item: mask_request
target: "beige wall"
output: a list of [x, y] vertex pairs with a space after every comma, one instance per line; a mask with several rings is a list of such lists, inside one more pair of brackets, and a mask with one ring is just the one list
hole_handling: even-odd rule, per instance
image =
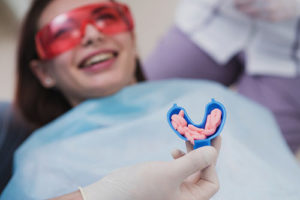
[[[138, 46], [139, 51], [142, 58], [147, 57], [161, 36], [171, 24], [173, 20], [175, 6], [178, 1], [179, 0], [123, 0], [123, 2], [127, 2], [130, 6], [133, 12], [136, 21]], [[7, 5], [9, 5], [0, 0], [0, 64], [1, 62], [0, 71], [0, 100], [11, 100], [13, 96], [14, 84], [15, 48], [18, 33], [16, 25], [17, 21]], [[17, 9], [19, 13], [20, 8]], [[16, 15], [19, 17], [20, 14]]]
[[11, 99], [13, 93], [14, 73], [14, 62], [16, 34], [17, 30], [17, 25], [16, 20], [12, 12], [8, 6], [2, 2], [0, 5], [0, 64], [1, 62], [0, 71], [0, 100], [6, 99]]

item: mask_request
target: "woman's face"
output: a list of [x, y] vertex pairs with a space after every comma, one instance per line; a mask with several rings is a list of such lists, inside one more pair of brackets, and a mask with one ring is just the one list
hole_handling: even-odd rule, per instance
[[[105, 35], [100, 32], [92, 25], [87, 25], [85, 29], [85, 34], [80, 43], [72, 49], [61, 54], [49, 61], [32, 61], [31, 67], [44, 86], [49, 88], [54, 87], [62, 92], [71, 104], [74, 106], [87, 99], [92, 98], [110, 95], [120, 90], [125, 86], [135, 82], [135, 76], [134, 78], [136, 53], [134, 33], [130, 32], [124, 32], [109, 36]], [[71, 10], [75, 8], [90, 4], [105, 2], [105, 0], [53, 0], [43, 12], [39, 21], [38, 28], [40, 28], [47, 24], [56, 16]]]

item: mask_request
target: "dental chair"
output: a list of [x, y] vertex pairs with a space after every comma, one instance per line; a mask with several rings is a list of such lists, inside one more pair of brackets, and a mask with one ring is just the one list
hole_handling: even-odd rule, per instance
[[29, 135], [30, 133], [29, 129], [25, 127], [24, 123], [19, 120], [16, 115], [12, 108], [11, 104], [7, 102], [0, 102], [0, 164], [0, 195], [8, 182], [12, 174], [13, 160], [13, 156], [15, 151]]

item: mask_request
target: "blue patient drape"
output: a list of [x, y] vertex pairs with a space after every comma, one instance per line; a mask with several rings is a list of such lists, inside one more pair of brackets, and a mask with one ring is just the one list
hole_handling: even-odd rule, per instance
[[224, 199], [239, 200], [244, 199], [300, 200], [300, 169], [284, 141], [270, 112], [261, 106], [215, 83], [206, 81], [186, 80], [176, 80], [143, 83], [127, 87], [116, 94], [105, 98], [88, 100], [39, 130], [35, 131], [32, 135], [15, 153], [14, 174], [0, 199], [44, 199], [54, 197], [74, 191], [80, 186], [91, 184], [115, 169], [126, 166], [146, 161], [171, 160], [170, 151], [176, 148], [185, 149], [184, 142], [173, 133], [168, 124], [166, 118], [167, 111], [176, 103], [186, 109], [192, 120], [196, 123], [202, 122], [205, 106], [213, 98], [223, 103], [227, 111], [227, 120], [222, 135], [223, 141], [217, 167], [220, 180], [220, 190], [213, 199]]

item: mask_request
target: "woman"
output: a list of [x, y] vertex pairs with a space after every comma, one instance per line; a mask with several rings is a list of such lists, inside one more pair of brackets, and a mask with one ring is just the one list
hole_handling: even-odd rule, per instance
[[[121, 30], [107, 30], [116, 36], [110, 37], [100, 33], [94, 26], [88, 25], [81, 33], [84, 37], [77, 36], [73, 37], [69, 35], [61, 35], [56, 42], [58, 42], [47, 48], [55, 48], [57, 52], [49, 52], [50, 55], [44, 59], [40, 59], [42, 52], [39, 57], [36, 48], [27, 48], [36, 46], [34, 37], [38, 30], [48, 23], [56, 15], [50, 15], [47, 13], [43, 12], [44, 8], [51, 10], [57, 10], [56, 5], [48, 1], [36, 1], [33, 5], [32, 9], [24, 23], [19, 49], [18, 60], [18, 79], [16, 95], [16, 104], [20, 109], [26, 119], [36, 128], [46, 124], [86, 99], [110, 95], [127, 85], [133, 84], [144, 80], [135, 49], [135, 36], [133, 32], [133, 22], [128, 23], [128, 31], [124, 32], [124, 27], [117, 27]], [[107, 69], [112, 62], [116, 62], [115, 66], [124, 63], [121, 68], [117, 68]], [[102, 63], [101, 65], [97, 65], [86, 66], [94, 60]], [[38, 39], [40, 45], [45, 45], [40, 43], [49, 41], [40, 41], [40, 39], [44, 39], [42, 33]], [[84, 48], [79, 48], [69, 49], [79, 44]], [[68, 42], [64, 43], [64, 37], [70, 37]], [[53, 54], [57, 57], [52, 60]], [[46, 51], [50, 49], [44, 49], [40, 51]], [[106, 23], [110, 23], [109, 18]], [[122, 33], [116, 35], [118, 31]], [[50, 40], [54, 38], [46, 38]]]
[[[125, 6], [106, 1], [92, 0], [85, 1], [75, 0], [36, 1], [24, 26], [24, 36], [19, 49], [19, 82], [16, 102], [27, 121], [34, 127], [39, 127], [16, 152], [14, 174], [1, 199], [46, 199], [76, 191], [79, 185], [83, 187], [83, 194], [87, 194], [87, 198], [98, 196], [91, 194], [104, 182], [98, 180], [114, 170], [126, 166], [154, 160], [168, 161], [166, 154], [172, 149], [184, 145], [170, 131], [165, 120], [166, 113], [175, 101], [186, 106], [194, 113], [190, 116], [200, 116], [203, 112], [202, 106], [212, 97], [222, 100], [231, 114], [227, 124], [225, 144], [225, 152], [220, 170], [223, 180], [219, 198], [241, 199], [246, 193], [251, 195], [251, 199], [268, 198], [279, 198], [292, 191], [291, 198], [299, 197], [298, 187], [300, 172], [296, 163], [292, 160], [286, 147], [283, 143], [269, 113], [260, 107], [226, 90], [222, 86], [204, 81], [175, 80], [166, 82], [133, 84], [141, 80], [136, 65], [136, 52], [132, 21]], [[167, 172], [165, 179], [155, 179], [155, 173], [149, 173], [158, 165], [151, 165], [149, 171], [144, 168], [140, 172], [148, 176], [145, 182], [155, 184], [145, 184], [152, 193], [146, 193], [155, 199], [160, 190], [173, 191], [176, 197], [184, 197], [179, 195], [182, 189]], [[184, 181], [190, 186], [197, 181], [207, 193], [207, 177], [197, 174]], [[246, 181], [253, 186], [250, 192], [248, 187], [241, 187], [241, 181]], [[28, 47], [35, 47], [34, 39], [36, 35], [36, 48], [27, 56]], [[167, 190], [156, 184], [155, 180], [162, 181]], [[269, 136], [270, 145], [257, 141], [258, 137], [265, 142]], [[141, 191], [138, 184], [131, 191]], [[257, 129], [265, 134], [257, 136]], [[125, 169], [125, 175], [132, 177]], [[157, 174], [164, 175], [164, 169]], [[124, 184], [126, 192], [129, 184]], [[90, 185], [96, 181], [96, 186]], [[213, 194], [209, 193], [204, 199]], [[36, 19], [35, 23], [30, 19]], [[59, 105], [60, 109], [55, 108]]]
[[[126, 5], [114, 2], [94, 0], [84, 1], [46, 1], [36, 0], [33, 5], [25, 21], [18, 54], [18, 84], [15, 103], [29, 126], [35, 129], [48, 123], [82, 102], [88, 99], [112, 95], [124, 87], [144, 80], [136, 53], [134, 27], [130, 12]], [[182, 172], [178, 171], [174, 174], [168, 174], [175, 178], [172, 182], [178, 182], [178, 186], [182, 184], [183, 191], [179, 191], [174, 187], [162, 192], [158, 197], [162, 199], [174, 199], [169, 191], [181, 194], [182, 198], [189, 197], [207, 199], [216, 192], [217, 187], [208, 182], [217, 181], [212, 165], [215, 160], [215, 154], [209, 151], [215, 151], [209, 148], [208, 150], [202, 149], [197, 154], [193, 153], [189, 155], [179, 163], [151, 163], [141, 165], [121, 170], [90, 186], [87, 186], [81, 190], [82, 194], [76, 192], [60, 198], [66, 198], [70, 197], [92, 199], [98, 196], [115, 199], [118, 195], [118, 199], [134, 199], [135, 194], [119, 192], [120, 188], [129, 187], [140, 187], [145, 189], [139, 193], [139, 197], [144, 198], [147, 193], [152, 192], [146, 183], [147, 175], [141, 174], [135, 176], [137, 170], [141, 169], [146, 170], [157, 176], [156, 182], [164, 178], [161, 173], [167, 174], [171, 168], [182, 168]], [[179, 175], [192, 175], [195, 170], [199, 172], [203, 170], [203, 174], [210, 181], [204, 181], [200, 176], [198, 179], [208, 183], [192, 190], [194, 194], [184, 191], [184, 177], [178, 179]], [[128, 184], [112, 185], [109, 188], [110, 182], [117, 178]], [[202, 161], [194, 164], [189, 162], [192, 157], [194, 161], [202, 157]], [[119, 178], [125, 171], [132, 177]], [[176, 153], [173, 158], [178, 158], [184, 155]], [[193, 172], [187, 172], [194, 166]], [[210, 170], [204, 170], [209, 166]], [[27, 196], [20, 196], [21, 199]], [[134, 175], [137, 180], [133, 180]]]

